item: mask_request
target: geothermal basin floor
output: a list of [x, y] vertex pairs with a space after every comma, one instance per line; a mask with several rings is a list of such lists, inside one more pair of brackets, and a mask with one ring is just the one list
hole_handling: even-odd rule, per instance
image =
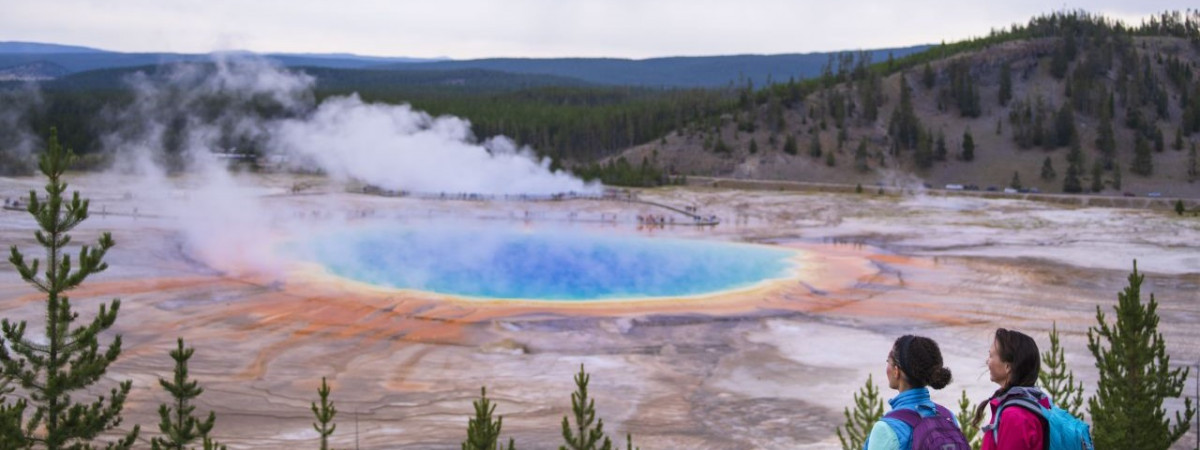
[[[903, 334], [922, 334], [938, 340], [955, 380], [933, 398], [953, 409], [963, 389], [977, 403], [993, 391], [984, 363], [995, 327], [1026, 331], [1048, 347], [1047, 333], [1055, 322], [1063, 335], [1067, 364], [1090, 391], [1097, 378], [1085, 336], [1099, 305], [1109, 316], [1136, 258], [1145, 278], [1143, 301], [1154, 293], [1173, 364], [1196, 366], [1200, 354], [1200, 222], [1167, 211], [1072, 207], [1026, 201], [918, 195], [894, 196], [670, 188], [636, 191], [639, 198], [721, 216], [720, 226], [638, 227], [637, 215], [672, 213], [643, 204], [587, 200], [534, 203], [424, 200], [362, 195], [320, 178], [274, 175], [239, 178], [239, 187], [216, 189], [194, 179], [169, 180], [170, 189], [141, 189], [136, 178], [78, 174], [67, 181], [92, 202], [92, 218], [74, 232], [74, 244], [93, 242], [99, 231], [111, 231], [117, 243], [106, 259], [110, 267], [70, 295], [83, 319], [112, 297], [123, 300], [115, 331], [124, 337], [124, 351], [95, 392], [105, 392], [119, 380], [134, 380], [123, 427], [141, 424], [143, 439], [157, 434], [157, 405], [169, 399], [156, 380], [171, 375], [169, 352], [178, 336], [197, 349], [189, 370], [205, 389], [196, 411], [218, 413], [214, 437], [233, 448], [285, 448], [315, 444], [310, 407], [323, 376], [328, 378], [339, 413], [331, 447], [458, 449], [482, 385], [504, 419], [503, 436], [526, 448], [558, 447], [562, 416], [569, 415], [573, 378], [582, 363], [591, 375], [590, 394], [613, 442], [622, 443], [627, 432], [642, 449], [840, 448], [834, 430], [869, 374], [879, 384], [892, 340]], [[798, 278], [753, 289], [687, 299], [564, 305], [522, 302], [470, 302], [421, 293], [368, 288], [278, 260], [261, 249], [283, 239], [301, 239], [315, 230], [383, 223], [422, 226], [466, 222], [528, 228], [563, 227], [590, 232], [756, 243], [798, 248], [809, 255]], [[31, 331], [39, 331], [44, 302], [6, 263], [0, 271], [0, 317], [29, 321]], [[33, 239], [33, 221], [25, 212], [1, 210], [0, 238], [31, 256], [42, 256]], [[0, 197], [17, 198], [43, 185], [38, 178], [0, 178]], [[1185, 392], [1193, 396], [1197, 374], [1194, 370]]]

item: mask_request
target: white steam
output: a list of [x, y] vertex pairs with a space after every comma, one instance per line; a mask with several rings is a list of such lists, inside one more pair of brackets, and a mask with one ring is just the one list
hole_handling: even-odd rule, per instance
[[497, 194], [551, 194], [569, 192], [595, 192], [599, 186], [588, 184], [562, 171], [551, 172], [548, 159], [539, 160], [530, 148], [518, 148], [510, 139], [500, 136], [476, 145], [468, 121], [452, 116], [433, 117], [408, 106], [364, 103], [357, 95], [330, 98], [320, 104], [313, 113], [305, 117], [280, 121], [272, 124], [269, 141], [273, 149], [287, 155], [298, 155], [333, 176], [354, 179], [387, 189], [436, 193], [441, 192]]
[[569, 192], [598, 192], [600, 185], [584, 182], [568, 174], [549, 170], [549, 160], [539, 160], [529, 148], [519, 148], [508, 138], [496, 137], [477, 144], [467, 121], [452, 116], [434, 117], [405, 105], [365, 103], [358, 96], [332, 97], [314, 106], [312, 87], [316, 80], [304, 74], [288, 71], [262, 59], [218, 58], [213, 65], [182, 65], [159, 68], [159, 74], [138, 74], [128, 80], [134, 99], [128, 106], [103, 112], [113, 132], [101, 137], [102, 146], [115, 157], [114, 169], [139, 175], [140, 184], [128, 186], [145, 206], [161, 215], [176, 217], [188, 252], [212, 267], [231, 273], [272, 273], [277, 267], [272, 249], [262, 247], [278, 234], [279, 218], [295, 217], [296, 211], [268, 211], [258, 198], [266, 192], [247, 183], [239, 183], [219, 154], [238, 153], [252, 147], [289, 167], [320, 171], [340, 180], [357, 181], [388, 189], [436, 193], [517, 194], [545, 195]]
[[39, 91], [32, 84], [9, 90], [0, 90], [0, 151], [0, 175], [23, 175], [31, 173], [35, 166], [33, 150], [42, 146], [41, 141], [30, 130], [28, 124], [30, 114], [44, 105]]

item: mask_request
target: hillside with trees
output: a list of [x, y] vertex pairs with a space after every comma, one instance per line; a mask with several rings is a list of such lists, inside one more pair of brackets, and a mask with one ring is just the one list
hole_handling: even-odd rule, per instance
[[671, 174], [779, 180], [873, 184], [891, 179], [895, 173], [912, 173], [934, 186], [952, 184], [1000, 189], [1008, 187], [1035, 188], [1043, 192], [1098, 192], [1110, 195], [1160, 193], [1164, 196], [1200, 196], [1196, 151], [1200, 136], [1200, 12], [1166, 12], [1134, 27], [1082, 11], [1048, 14], [977, 39], [934, 47], [925, 52], [878, 63], [865, 54], [847, 53], [829, 60], [819, 78], [758, 88], [748, 84], [739, 90], [735, 109], [690, 123], [653, 142], [627, 150], [619, 157], [631, 162], [645, 160]]

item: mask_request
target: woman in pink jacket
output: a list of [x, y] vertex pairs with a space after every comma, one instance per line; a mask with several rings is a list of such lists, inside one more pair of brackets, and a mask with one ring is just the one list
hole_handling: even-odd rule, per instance
[[1047, 427], [1042, 416], [1025, 408], [1014, 405], [1003, 408], [1000, 417], [996, 417], [996, 411], [1002, 401], [1017, 395], [1034, 396], [1044, 407], [1049, 407], [1050, 403], [1044, 394], [1035, 387], [1040, 369], [1040, 355], [1036, 342], [1029, 335], [1001, 328], [996, 330], [987, 362], [991, 380], [1000, 386], [990, 399], [977, 406], [973, 421], [977, 425], [981, 422], [985, 408], [991, 410], [992, 418], [988, 425], [983, 427], [982, 450], [1044, 450], [1048, 442]]

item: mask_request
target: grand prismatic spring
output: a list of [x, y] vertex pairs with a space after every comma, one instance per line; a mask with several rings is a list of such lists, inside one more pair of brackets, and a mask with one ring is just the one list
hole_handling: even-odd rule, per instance
[[[589, 199], [543, 202], [446, 200], [364, 195], [333, 182], [296, 176], [260, 175], [238, 179], [242, 201], [211, 201], [203, 184], [184, 176], [160, 190], [136, 190], [138, 179], [79, 174], [71, 185], [93, 199], [93, 218], [74, 234], [79, 241], [111, 229], [118, 244], [109, 254], [110, 269], [71, 297], [83, 312], [114, 296], [124, 300], [116, 330], [124, 336], [126, 349], [107, 377], [135, 381], [125, 422], [152, 425], [166, 396], [156, 385], [173, 367], [166, 354], [180, 335], [196, 348], [191, 374], [207, 389], [198, 408], [218, 412], [218, 438], [236, 448], [279, 448], [312, 444], [310, 405], [322, 376], [329, 379], [340, 414], [332, 445], [339, 448], [457, 448], [479, 387], [486, 386], [504, 420], [504, 434], [533, 449], [556, 445], [561, 417], [569, 413], [573, 374], [583, 363], [592, 375], [591, 394], [610, 434], [632, 433], [640, 448], [831, 448], [844, 406], [870, 373], [879, 379], [891, 340], [903, 333], [925, 334], [939, 340], [956, 380], [934, 399], [950, 404], [963, 388], [976, 399], [992, 391], [983, 365], [992, 331], [999, 325], [1026, 330], [1041, 340], [1055, 321], [1064, 333], [1067, 361], [1086, 385], [1095, 385], [1085, 338], [1097, 306], [1111, 307], [1135, 257], [1157, 299], [1173, 361], [1185, 364], [1199, 360], [1200, 325], [1200, 228], [1157, 209], [1066, 206], [1023, 200], [905, 194], [865, 195], [683, 187], [636, 192], [639, 200], [688, 207], [723, 218], [719, 226], [687, 226], [688, 217], [643, 203]], [[36, 322], [42, 311], [42, 300], [7, 267], [0, 278], [4, 315]], [[24, 212], [5, 210], [0, 216], [5, 242], [33, 249], [32, 223]], [[0, 179], [0, 195], [13, 198], [41, 186], [37, 178]], [[670, 215], [678, 225], [644, 226], [638, 215]]]
[[290, 247], [286, 252], [317, 262], [334, 275], [377, 286], [430, 292], [468, 298], [578, 301], [686, 297], [751, 287], [767, 280], [789, 277], [795, 269], [789, 260], [797, 252], [776, 248], [693, 240], [650, 238], [639, 236], [543, 230], [537, 228], [507, 229], [500, 223], [488, 227], [390, 228], [382, 227], [323, 235], [304, 245]]

